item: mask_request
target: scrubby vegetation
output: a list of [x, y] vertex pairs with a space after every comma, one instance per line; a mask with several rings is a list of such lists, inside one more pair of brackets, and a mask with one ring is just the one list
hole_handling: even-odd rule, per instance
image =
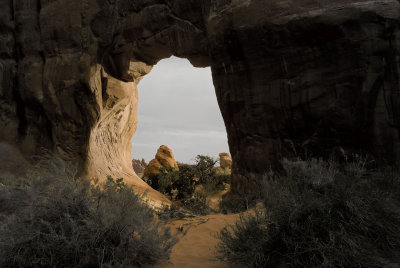
[[392, 258], [400, 256], [400, 182], [398, 173], [391, 170], [380, 171], [368, 169], [366, 159], [360, 158], [353, 162], [340, 165], [335, 163], [316, 160], [306, 161], [282, 161], [287, 175], [271, 179], [265, 185], [264, 209], [259, 210], [254, 214], [250, 213], [242, 216], [235, 225], [224, 228], [218, 235], [220, 242], [217, 249], [220, 258], [236, 265], [252, 267], [393, 267], [390, 263], [399, 263], [399, 259]]
[[122, 179], [113, 180], [110, 176], [105, 184], [99, 185], [84, 179], [75, 180], [74, 174], [67, 174], [71, 169], [60, 160], [48, 175], [35, 176], [12, 182], [1, 179], [0, 196], [0, 215], [2, 222], [0, 229], [0, 267], [141, 267], [146, 264], [152, 264], [169, 257], [171, 248], [177, 240], [170, 232], [168, 228], [163, 227], [155, 220], [153, 210], [142, 201], [142, 197], [134, 193], [131, 187], [127, 186]]
[[224, 183], [229, 183], [230, 179], [230, 175], [224, 174], [219, 174], [215, 168], [216, 160], [208, 156], [198, 155], [195, 160], [196, 160], [196, 164], [194, 168], [196, 176], [199, 178], [199, 184], [203, 186], [204, 191], [208, 194], [212, 194], [218, 191], [224, 190]]
[[[222, 190], [225, 188], [224, 183], [229, 183], [230, 175], [224, 174], [220, 174], [216, 171], [215, 164], [218, 161], [208, 156], [198, 155], [195, 161], [195, 165], [190, 165], [184, 164], [179, 166], [179, 169], [163, 168], [160, 170], [159, 174], [153, 174], [145, 180], [151, 187], [167, 195], [173, 200], [178, 200], [183, 208], [187, 209], [192, 212], [199, 215], [204, 215], [210, 212], [210, 209], [207, 204], [206, 196]], [[173, 207], [172, 209], [168, 208], [164, 208], [165, 215], [181, 215], [186, 213], [178, 212], [179, 207]], [[201, 186], [201, 191], [196, 192], [196, 187]]]
[[179, 219], [196, 217], [209, 214], [211, 211], [207, 201], [206, 196], [198, 193], [195, 193], [192, 198], [189, 198], [181, 201], [178, 205], [174, 203], [170, 206], [166, 206], [158, 212], [158, 215], [161, 220]]
[[184, 199], [192, 196], [195, 190], [195, 186], [197, 183], [194, 169], [188, 165], [180, 165], [179, 169], [165, 168], [161, 168], [159, 174], [151, 174], [147, 181], [150, 186], [154, 189], [158, 191], [167, 195], [172, 198], [175, 192], [174, 199]]
[[251, 197], [247, 196], [230, 195], [226, 195], [220, 202], [220, 208], [221, 212], [225, 214], [232, 213], [238, 213], [243, 212], [251, 208], [254, 208], [256, 204], [260, 201], [259, 199], [252, 196]]

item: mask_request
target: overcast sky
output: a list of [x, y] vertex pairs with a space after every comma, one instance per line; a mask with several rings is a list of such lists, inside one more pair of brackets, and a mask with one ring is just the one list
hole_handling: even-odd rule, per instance
[[201, 154], [217, 157], [220, 152], [229, 152], [225, 127], [217, 102], [212, 81], [210, 68], [195, 68], [185, 59], [173, 57], [160, 61], [153, 69], [139, 84], [139, 102], [138, 125], [137, 130], [132, 140], [133, 144], [132, 157], [139, 159], [144, 158], [147, 162], [154, 158], [156, 152], [160, 145], [167, 145], [172, 149], [177, 161], [191, 163], [196, 155]]

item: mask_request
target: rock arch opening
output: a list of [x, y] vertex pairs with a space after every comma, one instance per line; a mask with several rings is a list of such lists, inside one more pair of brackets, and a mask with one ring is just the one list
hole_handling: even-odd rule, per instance
[[148, 163], [153, 158], [159, 146], [163, 144], [167, 145], [173, 150], [176, 161], [190, 163], [197, 154], [209, 155], [215, 157], [221, 152], [229, 152], [226, 130], [217, 101], [211, 75], [211, 68], [195, 68], [185, 59], [173, 57], [162, 60], [153, 67], [152, 71], [143, 78], [138, 86], [138, 119], [137, 128], [132, 140], [132, 157], [138, 159], [144, 158]]
[[102, 178], [111, 175], [128, 178], [141, 184], [140, 179], [131, 176], [131, 141], [137, 120], [137, 84], [156, 62], [172, 55], [188, 58], [194, 66], [211, 66], [216, 94], [225, 124], [234, 165], [232, 172], [232, 191], [240, 194], [251, 193], [260, 186], [260, 179], [265, 172], [276, 167], [282, 157], [291, 156], [305, 146], [327, 152], [338, 146], [348, 149], [365, 150], [390, 163], [399, 162], [400, 157], [399, 36], [400, 3], [395, 0], [380, 1], [360, 0], [353, 1], [303, 0], [287, 5], [286, 1], [209, 1], [185, 0], [163, 1], [92, 1], [90, 5], [77, 0], [65, 1], [42, 1], [41, 5], [31, 5], [26, 1], [6, 1], [1, 12], [3, 29], [0, 33], [0, 143], [5, 143], [1, 153], [18, 161], [16, 150], [28, 158], [39, 153], [42, 147], [64, 159], [78, 162], [86, 172]]

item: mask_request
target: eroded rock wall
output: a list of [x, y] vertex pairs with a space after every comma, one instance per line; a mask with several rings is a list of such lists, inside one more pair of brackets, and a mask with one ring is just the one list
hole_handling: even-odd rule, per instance
[[217, 95], [228, 133], [230, 149], [234, 161], [232, 190], [241, 193], [256, 189], [263, 173], [279, 168], [279, 160], [286, 156], [328, 156], [338, 148], [343, 148], [346, 153], [363, 152], [374, 154], [379, 161], [398, 162], [399, 158], [399, 60], [399, 2], [395, 1], [304, 0], [300, 1], [232, 1], [222, 9], [211, 12], [208, 23], [209, 44], [212, 55], [212, 71]]
[[174, 55], [188, 58], [195, 67], [211, 66], [216, 93], [227, 130], [230, 149], [233, 160], [232, 190], [237, 193], [250, 193], [257, 189], [261, 176], [271, 169], [278, 169], [281, 157], [295, 155], [328, 155], [337, 147], [349, 152], [365, 151], [373, 154], [382, 161], [397, 162], [399, 150], [400, 91], [399, 86], [399, 2], [395, 0], [277, 0], [121, 0], [117, 1], [91, 0], [0, 0], [0, 142], [19, 150], [27, 158], [40, 153], [44, 148], [59, 155], [65, 159], [79, 162], [81, 170], [93, 177], [115, 176], [122, 177], [143, 189], [147, 187], [134, 173], [131, 166], [131, 138], [135, 131], [137, 119], [137, 84], [158, 60]]

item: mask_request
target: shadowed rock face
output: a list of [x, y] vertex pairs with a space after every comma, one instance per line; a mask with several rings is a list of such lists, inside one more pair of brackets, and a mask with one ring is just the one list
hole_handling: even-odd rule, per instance
[[79, 161], [82, 170], [91, 176], [103, 178], [107, 175], [122, 177], [143, 189], [147, 187], [132, 171], [130, 139], [135, 132], [137, 120], [137, 84], [156, 62], [171, 55], [188, 58], [195, 67], [211, 66], [216, 93], [228, 134], [228, 139], [233, 161], [232, 191], [238, 193], [253, 192], [259, 184], [261, 175], [270, 170], [279, 168], [279, 159], [284, 156], [297, 155], [328, 155], [338, 147], [348, 151], [365, 151], [373, 154], [382, 161], [397, 162], [399, 158], [400, 91], [399, 84], [399, 2], [395, 0], [136, 0], [107, 1], [103, 0], [26, 0], [12, 1], [0, 0], [0, 142], [19, 149], [26, 157], [41, 153], [42, 148], [55, 152], [65, 159]]

